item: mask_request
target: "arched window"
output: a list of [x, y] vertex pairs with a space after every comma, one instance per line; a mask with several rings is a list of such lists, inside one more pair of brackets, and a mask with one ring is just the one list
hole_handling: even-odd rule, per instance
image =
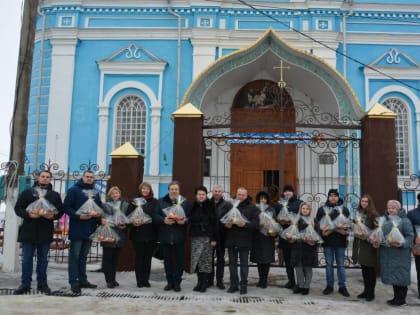
[[397, 114], [395, 122], [396, 141], [397, 153], [397, 172], [398, 176], [410, 176], [409, 145], [409, 122], [408, 117], [407, 106], [398, 98], [387, 98], [382, 104]]
[[144, 154], [145, 150], [146, 122], [146, 104], [140, 97], [133, 95], [126, 96], [117, 104], [115, 112], [115, 135], [114, 148], [117, 148], [127, 142], [130, 142], [138, 151], [140, 153]]

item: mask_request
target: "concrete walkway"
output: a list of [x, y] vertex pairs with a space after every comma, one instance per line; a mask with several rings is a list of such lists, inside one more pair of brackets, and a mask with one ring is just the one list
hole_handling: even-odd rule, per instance
[[[48, 281], [52, 290], [57, 292], [57, 296], [47, 296], [34, 293], [29, 295], [21, 296], [8, 295], [20, 284], [20, 273], [0, 273], [0, 314], [62, 314], [163, 314], [167, 315], [178, 314], [224, 314], [228, 313], [247, 314], [329, 314], [420, 314], [420, 299], [418, 299], [414, 263], [412, 269], [412, 284], [409, 288], [406, 306], [394, 307], [386, 305], [386, 301], [392, 297], [392, 287], [383, 285], [378, 278], [376, 290], [376, 300], [369, 302], [355, 298], [362, 290], [361, 270], [357, 269], [347, 269], [347, 287], [352, 297], [346, 298], [337, 293], [337, 288], [330, 296], [325, 296], [321, 293], [325, 286], [325, 269], [315, 269], [310, 294], [305, 296], [291, 293], [292, 291], [281, 287], [286, 281], [284, 268], [273, 267], [270, 272], [268, 289], [260, 289], [255, 286], [258, 280], [256, 268], [250, 267], [248, 295], [230, 294], [215, 287], [209, 288], [206, 293], [193, 292], [192, 289], [196, 282], [196, 276], [184, 273], [181, 292], [177, 293], [164, 291], [165, 281], [162, 262], [154, 259], [151, 277], [151, 288], [137, 288], [134, 272], [119, 272], [116, 279], [121, 285], [116, 289], [106, 289], [103, 273], [88, 271], [89, 281], [98, 285], [97, 290], [83, 289], [82, 296], [76, 297], [62, 296], [70, 292], [67, 277], [66, 264], [49, 264]], [[228, 287], [228, 268], [226, 268], [225, 283]], [[89, 270], [96, 270], [98, 265], [88, 265]], [[36, 280], [31, 286], [36, 289]]]

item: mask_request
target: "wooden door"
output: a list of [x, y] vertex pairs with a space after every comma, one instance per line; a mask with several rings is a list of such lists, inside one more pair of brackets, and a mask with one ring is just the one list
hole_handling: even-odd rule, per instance
[[[290, 184], [296, 187], [297, 176], [296, 175], [296, 146], [288, 144], [257, 144], [253, 145], [243, 144], [231, 144], [231, 192], [233, 196], [236, 192], [236, 189], [242, 186], [248, 189], [249, 194], [254, 198], [257, 192], [264, 189], [264, 174], [270, 171], [279, 171], [279, 188], [281, 191], [283, 184]], [[268, 86], [273, 88], [273, 82], [260, 80], [252, 82], [244, 87], [235, 98], [234, 105], [231, 110], [231, 132], [243, 132], [250, 133], [254, 132], [263, 133], [274, 133], [295, 132], [295, 115], [293, 106], [290, 105], [291, 99], [287, 93], [282, 95], [283, 98], [288, 98], [287, 106], [276, 106], [272, 104], [260, 106], [238, 106], [244, 89], [247, 91], [251, 90], [257, 94], [256, 90], [261, 89]]]

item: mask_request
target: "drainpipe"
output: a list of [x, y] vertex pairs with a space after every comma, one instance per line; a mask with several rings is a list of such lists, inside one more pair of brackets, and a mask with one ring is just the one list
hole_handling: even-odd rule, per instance
[[342, 24], [343, 22], [343, 76], [347, 79], [347, 33], [347, 17], [350, 17], [353, 13], [353, 9], [352, 7], [353, 1], [343, 1], [348, 3], [350, 7], [350, 11], [349, 12], [344, 14], [343, 17]]
[[41, 10], [41, 1], [37, 10], [39, 15], [42, 17], [42, 26], [41, 31], [40, 50], [39, 60], [38, 81], [37, 94], [36, 117], [36, 121], [35, 125], [36, 129], [35, 134], [34, 157], [34, 170], [37, 170], [38, 158], [39, 135], [40, 131], [40, 111], [41, 103], [42, 81], [43, 62], [44, 50], [44, 42], [45, 30], [46, 18], [45, 14]]
[[171, 2], [172, 1], [168, 0], [168, 11], [171, 15], [175, 16], [178, 20], [178, 24], [177, 45], [177, 71], [176, 98], [176, 104], [177, 108], [179, 107], [180, 103], [180, 89], [181, 69], [181, 16], [173, 11], [171, 8]]

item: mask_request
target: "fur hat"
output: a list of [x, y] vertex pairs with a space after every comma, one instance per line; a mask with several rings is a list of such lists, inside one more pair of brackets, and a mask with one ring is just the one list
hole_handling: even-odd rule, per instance
[[294, 192], [294, 189], [292, 185], [285, 185], [283, 189], [283, 194], [285, 191], [289, 191]]
[[401, 203], [399, 201], [395, 200], [390, 200], [387, 202], [387, 206], [389, 206], [397, 208], [399, 211], [401, 208]]
[[339, 193], [338, 189], [330, 189], [328, 192], [328, 198], [330, 195], [334, 195], [338, 197], [339, 197]]
[[261, 191], [257, 193], [256, 198], [256, 202], [259, 203], [261, 198], [265, 198], [267, 201], [267, 203], [270, 203], [270, 198], [269, 194], [265, 191]]

